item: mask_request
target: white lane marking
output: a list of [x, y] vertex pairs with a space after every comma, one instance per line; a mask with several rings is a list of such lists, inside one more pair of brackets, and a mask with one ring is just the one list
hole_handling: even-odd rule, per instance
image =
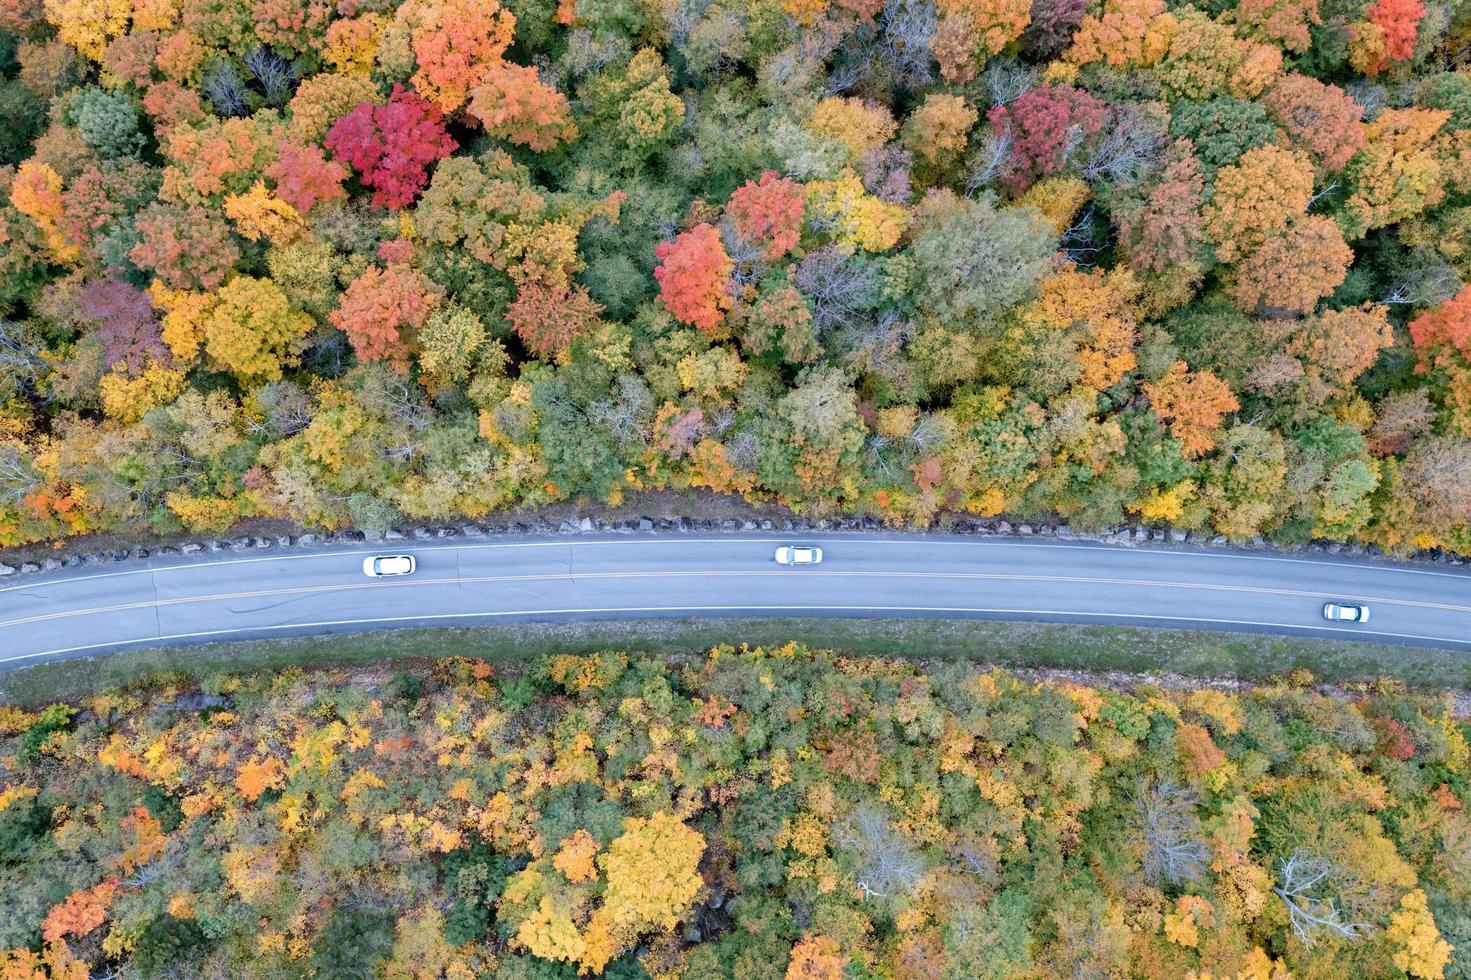
[[[447, 585], [560, 581], [613, 581], [666, 578], [766, 578], [799, 575], [809, 578], [868, 578], [1070, 584], [1229, 592], [1331, 600], [1340, 593], [1244, 585], [1092, 576], [989, 572], [815, 569], [800, 571], [762, 567], [758, 569], [659, 570], [476, 576], [453, 578], [407, 578], [401, 581], [392, 579], [180, 596], [65, 610], [0, 621], [0, 629], [115, 612], [233, 600], [315, 595], [347, 591], [429, 587]], [[1373, 595], [1359, 596], [1362, 602], [1441, 610], [1456, 613], [1471, 613], [1471, 606]]]
[[1372, 636], [1419, 640], [1471, 647], [1471, 640], [1426, 635], [1271, 622], [1122, 613], [1089, 613], [1057, 610], [963, 607], [837, 605], [820, 606], [757, 605], [711, 606], [601, 607], [492, 612], [454, 613], [325, 621], [203, 631], [79, 646], [1, 658], [0, 663], [67, 654], [88, 650], [226, 635], [343, 626], [484, 618], [495, 618], [619, 613], [698, 612], [735, 612], [750, 611], [773, 612], [909, 612], [1054, 616], [1101, 619], [1140, 620], [1256, 627], [1338, 633], [1357, 638]]
[[[604, 540], [562, 540], [485, 544], [416, 543], [405, 551], [491, 550], [557, 547], [586, 547], [688, 545], [720, 543], [731, 544], [768, 544], [780, 538], [811, 538], [829, 541], [854, 540], [871, 544], [918, 547], [1031, 548], [1149, 556], [1286, 563], [1458, 579], [1471, 585], [1471, 574], [1414, 568], [1388, 561], [1381, 564], [1337, 560], [1166, 549], [1138, 549], [1104, 543], [1064, 543], [1046, 539], [1015, 541], [982, 537], [978, 540], [873, 537], [827, 532], [781, 534], [773, 531], [761, 538], [686, 537], [674, 538], [619, 538]], [[186, 562], [80, 576], [43, 579], [0, 588], [0, 593], [108, 578], [191, 570], [245, 564], [358, 556], [392, 549], [360, 547], [304, 554], [279, 554], [250, 558]]]

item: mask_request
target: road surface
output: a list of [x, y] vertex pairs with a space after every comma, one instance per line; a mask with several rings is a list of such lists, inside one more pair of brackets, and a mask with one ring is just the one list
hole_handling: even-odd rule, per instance
[[[0, 587], [0, 669], [133, 647], [409, 626], [467, 625], [519, 620], [586, 620], [663, 616], [777, 616], [810, 615], [988, 618], [1192, 627], [1362, 639], [1471, 650], [1471, 572], [1271, 554], [1128, 548], [1080, 542], [913, 536], [747, 534], [738, 536], [593, 536], [543, 539], [420, 541], [246, 555], [207, 555], [29, 576]], [[415, 554], [419, 570], [409, 577], [371, 580], [361, 570], [364, 555]], [[787, 568], [774, 563], [772, 550], [780, 543], [819, 543], [827, 553], [820, 566]], [[1328, 623], [1320, 611], [1329, 599], [1367, 602], [1373, 613], [1367, 625]]]

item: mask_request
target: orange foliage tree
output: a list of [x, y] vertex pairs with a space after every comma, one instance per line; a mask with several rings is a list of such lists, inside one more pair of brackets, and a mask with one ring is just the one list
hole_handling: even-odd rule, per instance
[[786, 973], [786, 980], [841, 980], [845, 977], [848, 960], [842, 953], [838, 944], [834, 939], [821, 935], [808, 935], [794, 946]]
[[1319, 377], [1330, 387], [1345, 388], [1375, 363], [1381, 353], [1393, 344], [1393, 328], [1388, 318], [1388, 308], [1381, 304], [1365, 304], [1338, 310], [1326, 310], [1306, 320], [1289, 342], [1288, 353], [1298, 358], [1307, 373]]
[[396, 369], [407, 370], [412, 332], [420, 329], [443, 295], [443, 289], [415, 269], [402, 263], [393, 263], [385, 269], [374, 265], [351, 282], [342, 296], [339, 307], [330, 314], [331, 323], [346, 333], [358, 357], [364, 360], [389, 360]]
[[1413, 56], [1420, 22], [1426, 13], [1426, 8], [1422, 0], [1376, 0], [1365, 11], [1366, 20], [1353, 25], [1349, 54], [1352, 65], [1363, 73], [1372, 76], [1383, 73], [1396, 63], [1405, 61]]
[[501, 62], [488, 69], [481, 83], [471, 91], [468, 113], [477, 118], [490, 134], [541, 152], [576, 138], [578, 134], [566, 96], [541, 80], [535, 69]]
[[1434, 388], [1438, 389], [1449, 415], [1448, 422], [1453, 431], [1471, 435], [1471, 284], [1462, 288], [1456, 296], [1411, 321], [1409, 327], [1411, 338], [1418, 355], [1417, 372], [1430, 375]]
[[1243, 310], [1250, 312], [1261, 310], [1270, 313], [1308, 313], [1323, 298], [1331, 294], [1344, 280], [1354, 256], [1336, 224], [1329, 218], [1313, 215], [1297, 220], [1283, 233], [1270, 239], [1250, 254], [1236, 267], [1231, 296]]
[[1226, 414], [1239, 409], [1239, 404], [1228, 385], [1209, 371], [1191, 372], [1183, 361], [1177, 361], [1159, 381], [1144, 384], [1143, 389], [1156, 415], [1168, 424], [1171, 435], [1180, 442], [1184, 454], [1191, 459], [1201, 456], [1214, 446], [1214, 436]]
[[1328, 173], [1341, 170], [1364, 143], [1365, 137], [1361, 121], [1363, 108], [1339, 87], [1293, 72], [1278, 79], [1262, 96], [1261, 103], [1299, 148], [1307, 150]]
[[100, 926], [103, 922], [114, 898], [122, 885], [118, 878], [109, 878], [94, 886], [74, 892], [63, 901], [49, 909], [42, 923], [42, 937], [48, 943], [55, 943], [67, 936], [82, 937]]
[[505, 51], [512, 41], [515, 17], [495, 0], [407, 0], [396, 12], [396, 22], [408, 28], [417, 68], [411, 79], [415, 88], [448, 115], [458, 111], [476, 87], [483, 83], [491, 70], [501, 63]]
[[555, 285], [535, 278], [521, 286], [514, 301], [506, 308], [505, 319], [530, 351], [538, 357], [550, 357], [565, 352], [573, 339], [590, 331], [596, 324], [603, 309], [581, 285]]
[[1245, 152], [1237, 164], [1222, 168], [1217, 175], [1213, 200], [1204, 211], [1204, 228], [1207, 239], [1216, 244], [1217, 257], [1229, 263], [1259, 247], [1272, 237], [1284, 231], [1293, 219], [1305, 213], [1312, 195], [1314, 176], [1312, 164], [1303, 154], [1271, 145], [1265, 145]]

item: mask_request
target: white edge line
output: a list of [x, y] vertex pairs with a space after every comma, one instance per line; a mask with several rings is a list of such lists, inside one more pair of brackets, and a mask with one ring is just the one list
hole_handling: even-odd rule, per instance
[[[1064, 543], [1049, 539], [1017, 540], [994, 539], [983, 536], [978, 540], [874, 537], [828, 532], [786, 534], [791, 538], [853, 539], [880, 545], [989, 548], [1002, 547], [1065, 550], [1212, 559], [1286, 563], [1458, 579], [1471, 584], [1471, 574], [1413, 568], [1388, 558], [1383, 564], [1342, 561], [1331, 558], [1315, 559], [1171, 549], [1135, 549], [1103, 542], [1089, 543]], [[381, 548], [357, 547], [303, 554], [278, 554], [214, 561], [189, 561], [97, 574], [39, 579], [0, 588], [0, 593], [116, 577], [195, 570], [253, 563], [332, 558], [395, 550], [388, 541]], [[599, 540], [562, 540], [485, 544], [433, 544], [421, 541], [398, 551], [493, 550], [571, 546], [575, 547], [644, 546], [675, 544], [689, 545], [719, 542], [730, 544], [766, 544], [783, 535], [774, 531], [761, 538], [725, 538], [716, 536], [653, 538], [630, 537]]]
[[1081, 612], [1052, 610], [903, 606], [850, 606], [720, 605], [716, 606], [672, 606], [635, 609], [612, 607], [459, 613], [310, 622], [195, 632], [86, 645], [1, 658], [0, 663], [8, 663], [40, 657], [57, 656], [88, 650], [237, 634], [341, 626], [413, 622], [435, 620], [619, 613], [776, 611], [797, 612], [849, 611], [996, 614], [1169, 621], [1173, 622], [1262, 627], [1272, 629], [1303, 630], [1344, 634], [1355, 638], [1386, 637], [1452, 644], [1459, 647], [1471, 646], [1471, 640], [1381, 631], [1351, 630], [1334, 627], [1225, 619], [1202, 619], [1161, 615]]

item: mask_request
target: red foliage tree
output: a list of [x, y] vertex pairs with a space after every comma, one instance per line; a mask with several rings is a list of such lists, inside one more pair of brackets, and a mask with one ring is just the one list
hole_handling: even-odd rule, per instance
[[333, 124], [326, 137], [326, 145], [335, 155], [350, 164], [359, 174], [364, 185], [374, 190], [374, 204], [396, 210], [409, 205], [428, 183], [428, 167], [457, 148], [457, 142], [447, 134], [441, 113], [437, 106], [401, 85], [395, 85], [388, 103], [379, 107], [364, 101]]
[[102, 344], [105, 368], [123, 363], [131, 374], [139, 374], [151, 360], [168, 366], [173, 360], [161, 338], [160, 325], [150, 297], [126, 282], [116, 278], [91, 282], [79, 292], [77, 306], [82, 315], [96, 324], [95, 335]]
[[750, 243], [765, 243], [764, 256], [770, 260], [780, 258], [796, 246], [799, 239], [805, 201], [805, 189], [790, 179], [779, 177], [775, 171], [766, 171], [758, 182], [749, 181], [732, 193], [726, 211], [737, 234]]
[[1374, 719], [1373, 726], [1379, 737], [1377, 749], [1381, 755], [1402, 761], [1411, 759], [1415, 753], [1414, 741], [1408, 729], [1401, 723], [1393, 718], [1380, 718]]
[[421, 328], [442, 296], [442, 289], [417, 270], [405, 265], [394, 264], [385, 269], [373, 265], [352, 282], [342, 296], [339, 307], [330, 314], [331, 323], [346, 333], [358, 357], [363, 361], [389, 360], [397, 370], [407, 370], [412, 332]]
[[1047, 84], [1030, 90], [1008, 105], [998, 105], [989, 110], [988, 119], [997, 130], [1012, 139], [1012, 152], [1005, 181], [1013, 192], [1024, 189], [1037, 179], [1062, 168], [1069, 154], [1080, 142], [1100, 130], [1108, 117], [1108, 106], [1088, 93], [1070, 86]]
[[1173, 264], [1192, 260], [1198, 253], [1202, 236], [1201, 208], [1204, 201], [1204, 177], [1201, 166], [1187, 140], [1180, 140], [1171, 147], [1159, 177], [1142, 200], [1117, 207], [1114, 217], [1120, 229], [1119, 242], [1130, 262], [1147, 269], [1161, 272]]
[[516, 298], [507, 309], [505, 318], [529, 350], [538, 357], [552, 357], [566, 350], [574, 339], [590, 330], [603, 310], [580, 285], [559, 287], [535, 279], [522, 286]]
[[326, 159], [321, 147], [314, 144], [303, 145], [284, 141], [280, 146], [276, 161], [266, 171], [266, 175], [274, 180], [276, 195], [303, 215], [309, 213], [316, 204], [347, 197], [341, 185], [350, 172], [340, 163]]
[[677, 236], [674, 241], [661, 243], [654, 252], [662, 264], [653, 272], [660, 286], [662, 302], [672, 315], [682, 322], [695, 326], [712, 337], [719, 336], [723, 317], [732, 304], [726, 281], [733, 270], [733, 264], [720, 239], [718, 231], [709, 223], [702, 223]]

